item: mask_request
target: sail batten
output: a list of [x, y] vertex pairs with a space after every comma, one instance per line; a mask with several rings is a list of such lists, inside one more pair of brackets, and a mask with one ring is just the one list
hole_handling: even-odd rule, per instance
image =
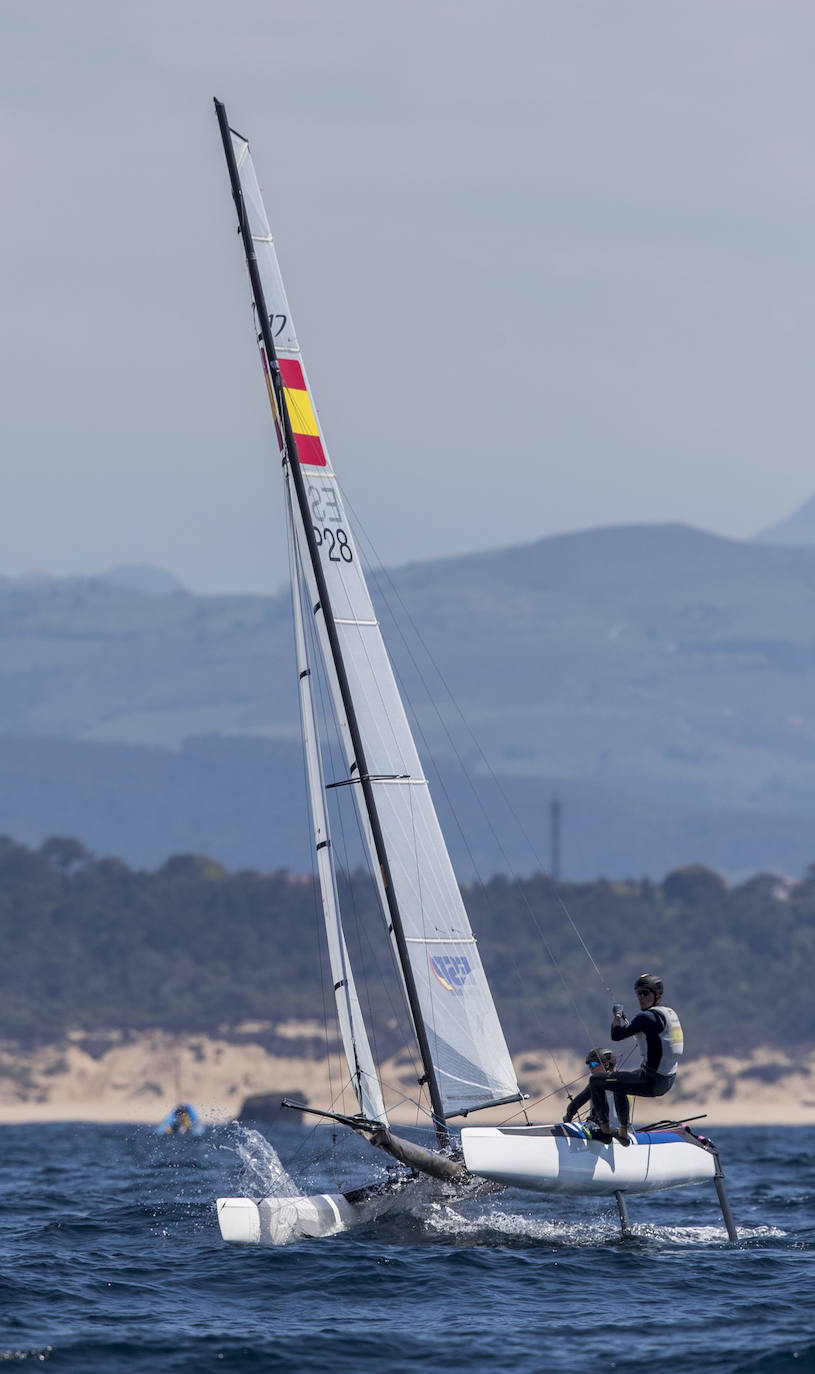
[[468, 943], [473, 945], [477, 944], [475, 936], [465, 937], [443, 937], [443, 938], [431, 936], [408, 936], [406, 938], [408, 943], [420, 943], [425, 945], [436, 944], [442, 945], [447, 944], [455, 945]]
[[302, 566], [349, 777], [355, 772], [360, 784], [352, 789], [389, 933], [393, 938], [437, 1113], [446, 1116], [520, 1095], [514, 1071], [382, 636], [311, 393], [262, 198], [245, 140], [231, 133], [241, 188], [241, 204], [248, 223], [278, 369], [262, 357], [283, 458], [298, 467], [298, 503], [291, 508], [298, 547], [309, 550]]

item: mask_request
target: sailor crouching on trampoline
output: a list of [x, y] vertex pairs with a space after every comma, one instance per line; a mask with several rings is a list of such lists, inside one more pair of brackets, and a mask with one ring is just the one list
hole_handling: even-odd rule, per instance
[[[594, 1048], [587, 1053], [585, 1061], [589, 1069], [590, 1078], [600, 1074], [613, 1072], [617, 1063], [616, 1055], [609, 1049]], [[562, 1120], [567, 1123], [571, 1122], [578, 1111], [590, 1101], [591, 1095], [589, 1082], [575, 1097], [570, 1097], [567, 1109]], [[614, 1116], [607, 1114], [615, 1127], [619, 1125], [622, 1112], [624, 1121], [629, 1122], [628, 1099], [621, 1089], [614, 1092]]]
[[[683, 1035], [678, 1016], [672, 1008], [662, 1005], [663, 985], [661, 978], [651, 974], [641, 974], [633, 985], [640, 1009], [629, 1023], [621, 1008], [615, 1007], [610, 1033], [613, 1042], [636, 1036], [642, 1055], [640, 1070], [594, 1073], [589, 1080], [592, 1119], [596, 1122], [600, 1139], [611, 1140], [615, 1134], [610, 1127], [607, 1092], [615, 1092], [615, 1104], [621, 1096], [661, 1097], [671, 1089], [675, 1081], [678, 1060], [683, 1051]], [[620, 1123], [617, 1138], [624, 1144], [630, 1144], [628, 1129], [630, 1118], [627, 1099], [624, 1113], [618, 1109]]]

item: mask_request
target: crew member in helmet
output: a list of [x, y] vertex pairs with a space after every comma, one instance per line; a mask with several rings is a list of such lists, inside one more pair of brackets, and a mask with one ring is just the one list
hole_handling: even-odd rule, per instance
[[[616, 1042], [636, 1036], [642, 1055], [640, 1070], [597, 1073], [589, 1078], [589, 1086], [593, 1118], [597, 1124], [600, 1138], [612, 1139], [606, 1093], [619, 1091], [627, 1096], [660, 1097], [671, 1089], [675, 1081], [677, 1065], [683, 1051], [683, 1035], [678, 1016], [673, 1009], [662, 1004], [663, 981], [653, 974], [643, 974], [635, 980], [634, 990], [640, 1009], [629, 1023], [622, 1010], [615, 1009], [610, 1033], [612, 1041]], [[624, 1143], [629, 1144], [627, 1112], [621, 1119], [617, 1136]]]
[[[591, 1100], [591, 1079], [598, 1074], [613, 1071], [616, 1065], [616, 1055], [609, 1049], [596, 1048], [589, 1051], [585, 1061], [589, 1068], [589, 1081], [582, 1091], [570, 1100], [563, 1118], [563, 1122], [571, 1122], [576, 1113]], [[627, 1127], [629, 1120], [629, 1108], [627, 1096], [621, 1091], [613, 1091], [614, 1107], [617, 1119], [616, 1125], [624, 1123]]]

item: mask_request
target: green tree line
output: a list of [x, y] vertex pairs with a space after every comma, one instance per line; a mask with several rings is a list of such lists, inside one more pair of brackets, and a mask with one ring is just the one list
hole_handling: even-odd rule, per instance
[[[333, 1001], [323, 935], [320, 897], [312, 880], [285, 873], [231, 872], [203, 856], [175, 855], [155, 871], [134, 870], [118, 859], [92, 857], [75, 839], [53, 837], [36, 850], [0, 837], [0, 1037], [23, 1042], [57, 1040], [69, 1030], [134, 1032], [155, 1027], [178, 1032], [228, 1034], [245, 1020], [329, 1019]], [[545, 874], [514, 880], [499, 876], [463, 894], [511, 1049], [589, 1044], [606, 1038], [612, 999], [633, 1007], [632, 981], [642, 971], [658, 971], [666, 982], [666, 1000], [680, 1012], [690, 1053], [738, 1052], [762, 1044], [793, 1050], [815, 1046], [815, 1004], [799, 981], [815, 966], [815, 867], [796, 885], [766, 873], [732, 887], [711, 870], [698, 866], [676, 869], [662, 881], [555, 883]], [[341, 896], [353, 962], [381, 1054], [405, 1042], [408, 1032], [372, 887], [365, 874], [341, 878]]]

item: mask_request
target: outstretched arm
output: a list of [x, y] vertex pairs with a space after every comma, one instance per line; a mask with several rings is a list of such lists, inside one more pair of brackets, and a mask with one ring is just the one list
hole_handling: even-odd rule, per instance
[[590, 1089], [588, 1084], [581, 1092], [571, 1099], [563, 1118], [564, 1122], [570, 1122], [574, 1116], [590, 1099]]

